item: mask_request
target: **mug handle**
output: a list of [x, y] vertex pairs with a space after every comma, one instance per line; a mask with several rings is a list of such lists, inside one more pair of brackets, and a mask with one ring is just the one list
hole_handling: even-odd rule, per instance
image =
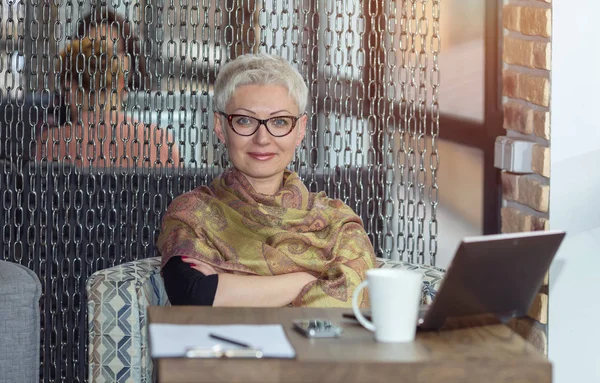
[[352, 306], [354, 314], [359, 323], [367, 329], [373, 332], [375, 331], [375, 327], [372, 322], [366, 319], [362, 314], [358, 306], [358, 299], [360, 291], [364, 289], [368, 284], [369, 281], [365, 280], [359, 284], [355, 290], [353, 294], [352, 301]]

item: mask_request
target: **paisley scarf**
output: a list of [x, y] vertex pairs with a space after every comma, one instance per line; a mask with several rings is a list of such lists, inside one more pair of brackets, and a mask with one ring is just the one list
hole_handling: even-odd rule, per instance
[[[179, 256], [192, 257], [202, 262], [201, 267], [204, 274], [229, 273], [240, 275], [276, 275], [304, 271], [319, 279], [307, 284], [293, 302], [292, 306], [336, 307], [351, 307], [353, 290], [365, 277], [365, 271], [374, 267], [375, 260], [373, 248], [358, 216], [343, 201], [327, 198], [324, 192], [310, 193], [296, 173], [286, 171], [282, 188], [274, 195], [267, 195], [256, 192], [244, 175], [234, 168], [229, 168], [208, 187], [202, 186], [178, 197], [168, 207], [157, 243], [162, 259], [162, 266], [172, 257]], [[363, 289], [360, 301], [362, 307], [369, 306], [368, 295]]]

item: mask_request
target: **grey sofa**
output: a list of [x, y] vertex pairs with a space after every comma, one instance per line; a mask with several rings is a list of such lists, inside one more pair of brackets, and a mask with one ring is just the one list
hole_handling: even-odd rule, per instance
[[5, 261], [0, 261], [0, 383], [25, 382], [38, 382], [40, 378], [40, 312], [39, 303], [41, 295], [41, 284], [39, 279], [33, 271], [21, 265]]

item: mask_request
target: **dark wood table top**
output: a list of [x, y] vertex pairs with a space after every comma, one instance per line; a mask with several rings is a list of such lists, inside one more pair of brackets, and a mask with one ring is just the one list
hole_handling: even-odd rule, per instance
[[[302, 308], [223, 308], [183, 306], [167, 307], [151, 306], [148, 311], [149, 323], [202, 324], [282, 324], [296, 352], [296, 359], [199, 359], [169, 358], [154, 360], [160, 382], [390, 382], [430, 382], [493, 383], [498, 382], [551, 383], [551, 363], [531, 345], [505, 325], [492, 325], [445, 331], [418, 332], [415, 341], [410, 343], [385, 344], [375, 342], [373, 334], [353, 320], [342, 318], [342, 314], [351, 311], [346, 309]], [[292, 329], [292, 319], [319, 318], [332, 320], [344, 328], [343, 337], [328, 339], [307, 339]]]

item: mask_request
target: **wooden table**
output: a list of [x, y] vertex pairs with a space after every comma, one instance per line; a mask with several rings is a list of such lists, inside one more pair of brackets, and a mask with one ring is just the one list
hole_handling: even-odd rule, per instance
[[[289, 308], [222, 308], [181, 306], [171, 307], [149, 307], [149, 323], [202, 324], [283, 324], [286, 333], [296, 352], [296, 359], [198, 359], [172, 358], [154, 360], [160, 382], [349, 382], [482, 383], [510, 382], [527, 383], [551, 383], [551, 363], [531, 345], [505, 325], [494, 325], [439, 332], [418, 332], [415, 342], [402, 344], [385, 344], [375, 342], [372, 334], [352, 320], [342, 318], [342, 313], [351, 311], [346, 309]], [[307, 339], [292, 329], [291, 320], [303, 318], [320, 318], [333, 320], [344, 328], [343, 337], [336, 339]]]

